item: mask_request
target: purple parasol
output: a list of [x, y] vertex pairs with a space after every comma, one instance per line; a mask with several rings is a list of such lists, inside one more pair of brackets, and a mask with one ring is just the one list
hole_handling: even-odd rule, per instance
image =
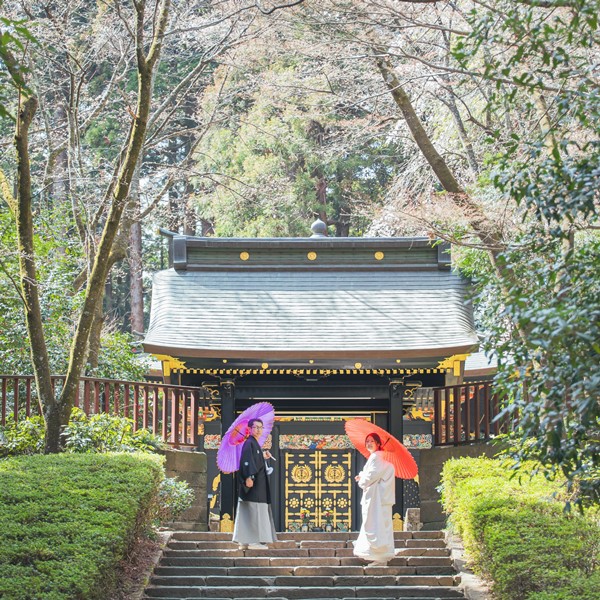
[[217, 455], [217, 466], [224, 473], [231, 473], [238, 470], [240, 462], [242, 449], [244, 441], [249, 437], [248, 423], [252, 418], [262, 420], [264, 427], [258, 442], [261, 447], [265, 442], [272, 429], [275, 415], [274, 408], [269, 402], [261, 402], [251, 406], [242, 412], [235, 420], [223, 436], [221, 442]]

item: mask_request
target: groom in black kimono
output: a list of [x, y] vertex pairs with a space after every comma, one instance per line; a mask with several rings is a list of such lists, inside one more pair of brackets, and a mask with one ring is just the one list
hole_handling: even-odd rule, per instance
[[250, 434], [248, 438], [244, 443], [242, 450], [240, 465], [237, 475], [239, 497], [233, 537], [233, 541], [238, 542], [241, 549], [251, 548], [267, 548], [264, 544], [276, 541], [276, 534], [273, 522], [271, 507], [271, 497], [268, 477], [269, 471], [265, 459], [271, 458], [270, 452], [261, 450], [258, 440], [262, 434], [263, 424], [260, 419], [251, 419], [248, 423]]

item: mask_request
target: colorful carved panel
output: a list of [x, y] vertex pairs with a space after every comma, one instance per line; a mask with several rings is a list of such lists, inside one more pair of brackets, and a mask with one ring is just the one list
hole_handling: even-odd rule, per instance
[[353, 447], [347, 435], [307, 434], [295, 434], [293, 435], [281, 435], [279, 439], [279, 447], [283, 450], [336, 449], [352, 449]]

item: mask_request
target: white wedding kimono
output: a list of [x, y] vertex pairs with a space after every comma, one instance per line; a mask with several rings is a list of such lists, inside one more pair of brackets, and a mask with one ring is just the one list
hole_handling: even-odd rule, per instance
[[392, 511], [392, 507], [395, 502], [395, 478], [393, 465], [383, 458], [383, 452], [378, 451], [371, 454], [364, 468], [359, 474], [358, 485], [364, 491], [361, 499], [362, 513], [362, 524], [358, 538], [354, 546], [354, 555], [363, 559], [376, 562], [387, 562], [395, 556]]

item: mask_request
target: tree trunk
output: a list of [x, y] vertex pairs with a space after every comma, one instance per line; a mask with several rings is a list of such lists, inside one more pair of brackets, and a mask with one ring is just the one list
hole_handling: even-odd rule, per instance
[[24, 306], [26, 324], [30, 342], [31, 356], [36, 386], [44, 411], [46, 422], [46, 431], [45, 448], [46, 452], [56, 452], [59, 447], [61, 417], [59, 407], [53, 393], [48, 355], [44, 332], [37, 280], [37, 271], [35, 262], [31, 180], [28, 132], [38, 106], [37, 98], [33, 95], [23, 102], [19, 111], [15, 139], [15, 146], [17, 157], [17, 187], [15, 213], [18, 244], [21, 288]]
[[132, 181], [145, 139], [151, 103], [153, 74], [157, 66], [169, 14], [170, 0], [162, 0], [161, 6], [156, 11], [157, 19], [153, 32], [153, 39], [149, 50], [146, 55], [144, 36], [144, 3], [136, 3], [136, 47], [138, 74], [138, 90], [135, 114], [127, 139], [126, 149], [114, 187], [111, 191], [112, 200], [88, 282], [84, 302], [72, 345], [66, 378], [59, 400], [61, 410], [62, 424], [66, 424], [78, 390], [79, 381], [85, 364], [89, 337], [97, 306], [102, 302], [105, 282], [110, 268], [112, 247], [118, 232], [122, 215], [127, 201]]
[[130, 228], [129, 245], [129, 253], [130, 291], [130, 303], [131, 311], [130, 320], [131, 332], [135, 334], [144, 333], [143, 287], [142, 272], [143, 272], [142, 255], [142, 232], [141, 223], [135, 219]]

